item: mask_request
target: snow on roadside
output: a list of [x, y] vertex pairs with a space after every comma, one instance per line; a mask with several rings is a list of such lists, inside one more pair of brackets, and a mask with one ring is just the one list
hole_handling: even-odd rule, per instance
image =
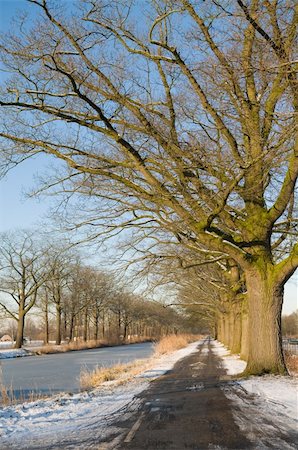
[[296, 422], [298, 428], [298, 384], [295, 378], [280, 376], [272, 376], [268, 375], [261, 377], [252, 377], [239, 381], [239, 384], [249, 393], [257, 395], [271, 411], [273, 409], [292, 419]]
[[179, 360], [189, 355], [194, 352], [201, 341], [198, 341], [190, 344], [186, 347], [164, 356], [160, 358], [158, 364], [154, 366], [154, 368], [147, 370], [138, 376], [140, 378], [155, 378], [164, 374], [173, 368], [174, 364]]
[[227, 373], [227, 375], [236, 375], [244, 371], [246, 367], [246, 362], [242, 360], [241, 360], [239, 355], [231, 355], [229, 351], [223, 344], [217, 341], [213, 341], [212, 344], [212, 349], [213, 353], [222, 358], [223, 358], [222, 362], [223, 366]]
[[116, 429], [113, 425], [117, 416], [122, 417], [124, 408], [132, 405], [136, 409], [138, 405], [137, 395], [149, 386], [148, 378], [155, 378], [171, 369], [177, 361], [193, 353], [200, 342], [195, 342], [182, 349], [167, 355], [156, 358], [156, 362], [151, 371], [146, 371], [143, 378], [139, 377], [124, 385], [116, 386], [111, 382], [107, 382], [100, 388], [94, 390], [73, 395], [63, 394], [44, 400], [0, 408], [0, 449], [30, 449], [45, 448], [59, 443], [60, 448], [87, 448], [89, 443], [95, 439], [99, 442], [112, 435], [123, 433], [123, 429]]
[[[234, 413], [234, 418], [239, 427], [256, 446], [257, 449], [297, 449], [287, 442], [288, 438], [293, 442], [298, 439], [298, 380], [292, 377], [282, 376], [264, 375], [266, 376], [253, 376], [243, 379], [238, 379], [234, 382], [223, 384], [222, 388], [225, 394], [237, 407]], [[213, 352], [222, 358], [222, 363], [228, 375], [236, 375], [240, 373], [245, 369], [246, 365], [244, 361], [240, 360], [239, 355], [231, 355], [224, 345], [216, 341], [212, 341]]]
[[33, 354], [33, 353], [27, 350], [23, 349], [1, 349], [0, 352], [0, 360], [3, 359], [13, 358], [20, 357], [32, 356]]

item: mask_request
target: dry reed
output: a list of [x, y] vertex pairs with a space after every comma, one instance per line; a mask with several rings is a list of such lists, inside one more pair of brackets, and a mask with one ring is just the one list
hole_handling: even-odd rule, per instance
[[112, 339], [104, 340], [104, 339], [96, 341], [96, 340], [83, 341], [79, 340], [61, 344], [59, 345], [54, 344], [49, 345], [45, 345], [41, 347], [34, 349], [35, 353], [40, 354], [47, 354], [62, 353], [72, 351], [84, 350], [96, 348], [107, 347], [121, 345], [126, 345], [135, 343], [139, 343], [148, 341], [148, 338], [134, 338], [130, 340], [122, 341], [116, 338]]
[[163, 337], [155, 346], [155, 354], [158, 355], [166, 354], [176, 350], [178, 350], [185, 347], [190, 343], [198, 340], [202, 337], [198, 335], [186, 334], [181, 334], [177, 335], [173, 334]]
[[16, 397], [12, 384], [8, 387], [5, 386], [3, 379], [2, 365], [0, 360], [0, 406], [7, 406], [16, 404], [20, 403], [31, 402], [47, 397], [39, 392], [32, 391], [26, 394], [21, 391], [19, 393]]
[[93, 370], [83, 369], [80, 375], [80, 385], [82, 390], [94, 388], [98, 386], [105, 382], [110, 381], [117, 381], [121, 383], [125, 382], [136, 376], [149, 366], [148, 360], [137, 360], [131, 363], [121, 364], [117, 364], [111, 367], [97, 367]]

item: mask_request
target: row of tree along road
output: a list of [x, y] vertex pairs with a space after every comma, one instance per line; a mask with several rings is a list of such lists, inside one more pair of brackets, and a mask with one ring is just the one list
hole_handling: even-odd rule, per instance
[[295, 54], [297, 27], [297, 5], [294, 0], [276, 1], [255, 0], [251, 1], [199, 2], [185, 0], [124, 3], [114, 0], [103, 6], [102, 2], [85, 0], [73, 6], [70, 14], [63, 1], [29, 0], [38, 18], [31, 24], [22, 23], [16, 35], [10, 33], [2, 38], [1, 51], [2, 63], [11, 76], [7, 76], [1, 87], [1, 155], [4, 171], [37, 154], [48, 155], [52, 161], [59, 161], [58, 170], [42, 180], [38, 191], [61, 194], [66, 201], [60, 211], [69, 228], [85, 230], [90, 239], [100, 239], [123, 231], [129, 257], [136, 259], [143, 270], [154, 270], [155, 263], [167, 263], [178, 272], [181, 268], [191, 284], [201, 285], [204, 272], [203, 284], [213, 286], [205, 308], [214, 315], [218, 336], [234, 351], [240, 351], [248, 361], [246, 373], [286, 373], [281, 344], [280, 322], [284, 284], [293, 274], [298, 264], [296, 183], [298, 170], [297, 129], [297, 60]]
[[[166, 309], [162, 305], [131, 293], [111, 274], [83, 264], [77, 253], [40, 242], [37, 236], [28, 232], [20, 232], [17, 238], [9, 234], [2, 235], [2, 246], [0, 250], [0, 291], [2, 295], [0, 306], [4, 317], [2, 331], [15, 336], [15, 348], [20, 348], [24, 342], [24, 330], [31, 339], [42, 339], [45, 345], [54, 340], [58, 346], [61, 342], [84, 341], [105, 342], [110, 344], [156, 338], [165, 334], [172, 333], [189, 326], [186, 320], [171, 309]], [[32, 317], [25, 325], [25, 320], [28, 314]], [[9, 324], [7, 319], [11, 319]]]

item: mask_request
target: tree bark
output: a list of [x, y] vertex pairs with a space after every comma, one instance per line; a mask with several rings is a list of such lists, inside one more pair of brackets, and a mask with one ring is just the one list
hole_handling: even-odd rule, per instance
[[229, 325], [228, 314], [226, 313], [224, 313], [223, 318], [223, 343], [225, 346], [229, 346], [229, 334], [230, 330], [229, 329]]
[[223, 315], [224, 314], [220, 313], [218, 315], [218, 327], [217, 325], [218, 333], [218, 340], [221, 342], [223, 342], [224, 338], [224, 320]]
[[44, 334], [44, 345], [48, 345], [49, 341], [49, 313], [48, 309], [49, 305], [48, 292], [47, 288], [45, 288], [44, 307], [44, 321], [45, 325]]
[[96, 341], [98, 340], [99, 328], [99, 317], [96, 313], [94, 328], [94, 340]]
[[73, 341], [74, 327], [74, 315], [72, 311], [71, 313], [69, 329], [69, 341]]
[[23, 344], [24, 332], [24, 331], [25, 313], [19, 313], [19, 316], [17, 330], [16, 339], [15, 348], [21, 348]]
[[83, 341], [86, 342], [87, 342], [88, 336], [88, 309], [86, 306], [84, 313], [83, 331]]
[[46, 296], [45, 311], [45, 319], [44, 317], [45, 323], [44, 341], [44, 343], [46, 346], [49, 342], [49, 326], [48, 309], [48, 299]]
[[104, 340], [105, 336], [105, 314], [103, 311], [102, 315], [102, 319], [101, 317], [102, 323], [101, 331], [102, 333], [102, 337]]
[[242, 300], [241, 309], [241, 326], [242, 330], [241, 337], [241, 351], [240, 355], [241, 359], [247, 361], [248, 357], [248, 334], [249, 330], [248, 319], [248, 315], [247, 298], [246, 298]]
[[246, 277], [248, 306], [248, 319], [249, 323], [248, 332], [248, 352], [247, 367], [245, 371], [245, 375], [260, 375], [265, 373], [280, 374], [286, 374], [287, 370], [285, 364], [282, 349], [281, 324], [281, 312], [283, 300], [283, 286], [279, 285], [274, 282], [274, 278], [271, 270], [250, 270], [245, 273]]
[[240, 353], [241, 349], [241, 336], [242, 332], [241, 315], [241, 305], [240, 301], [235, 301], [231, 306], [230, 317], [231, 327], [230, 346], [229, 346], [231, 353], [238, 354]]
[[228, 328], [228, 341], [227, 345], [230, 351], [232, 352], [233, 343], [234, 335], [234, 323], [235, 319], [234, 315], [233, 306], [232, 303], [229, 308], [229, 311], [227, 316]]
[[61, 308], [60, 304], [56, 304], [56, 345], [60, 345], [61, 343]]

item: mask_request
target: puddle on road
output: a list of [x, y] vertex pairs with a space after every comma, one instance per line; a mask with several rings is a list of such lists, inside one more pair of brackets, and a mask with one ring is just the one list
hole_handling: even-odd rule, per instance
[[186, 388], [186, 390], [191, 391], [199, 391], [203, 390], [205, 386], [204, 387], [204, 383], [200, 382], [201, 383], [198, 383]]

